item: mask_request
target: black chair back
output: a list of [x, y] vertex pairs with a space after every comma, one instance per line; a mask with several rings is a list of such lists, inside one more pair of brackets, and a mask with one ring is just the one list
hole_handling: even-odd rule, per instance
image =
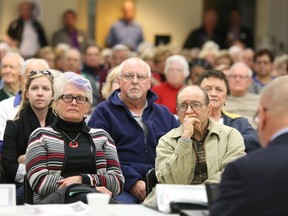
[[207, 195], [208, 205], [209, 210], [217, 198], [219, 194], [219, 183], [206, 183], [205, 186]]
[[34, 194], [33, 190], [30, 185], [26, 174], [24, 177], [24, 203], [33, 204], [33, 194]]
[[146, 188], [146, 195], [148, 195], [156, 185], [158, 182], [157, 177], [156, 179], [155, 168], [152, 168], [152, 169], [148, 171], [145, 178]]

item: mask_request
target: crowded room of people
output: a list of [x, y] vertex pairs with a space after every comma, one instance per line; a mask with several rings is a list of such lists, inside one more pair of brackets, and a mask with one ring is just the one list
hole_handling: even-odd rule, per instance
[[154, 0], [74, 0], [64, 1], [48, 0], [0, 0], [0, 212], [13, 209], [11, 215], [31, 215], [33, 211], [43, 211], [52, 216], [54, 207], [61, 211], [70, 208], [71, 214], [102, 215], [166, 215], [200, 216], [287, 215], [288, 173], [288, 44], [288, 0], [239, 0], [235, 1], [219, 0]]

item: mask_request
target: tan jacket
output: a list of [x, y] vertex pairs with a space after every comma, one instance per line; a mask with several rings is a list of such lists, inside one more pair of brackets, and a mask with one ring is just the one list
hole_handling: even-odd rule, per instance
[[[196, 153], [192, 144], [192, 140], [181, 139], [182, 129], [182, 124], [180, 127], [173, 129], [165, 135], [160, 138], [156, 151], [157, 156], [155, 164], [156, 174], [159, 183], [170, 184], [191, 184], [194, 177], [196, 158]], [[208, 175], [207, 182], [220, 182], [222, 173], [226, 165], [232, 161], [244, 155], [245, 155], [245, 148], [243, 138], [239, 132], [235, 129], [215, 122], [209, 118], [209, 126], [208, 128], [209, 132], [204, 142]], [[149, 204], [154, 193], [154, 189], [149, 195], [144, 202], [144, 204]]]

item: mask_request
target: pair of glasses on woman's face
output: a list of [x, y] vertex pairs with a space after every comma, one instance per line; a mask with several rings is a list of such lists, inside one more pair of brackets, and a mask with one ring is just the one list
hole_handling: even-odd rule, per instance
[[88, 100], [88, 98], [84, 96], [76, 96], [74, 97], [73, 95], [69, 94], [65, 94], [59, 97], [59, 99], [61, 99], [66, 103], [70, 103], [75, 99], [77, 104], [85, 104]]
[[34, 70], [30, 71], [30, 72], [28, 76], [29, 77], [33, 76], [37, 74], [42, 74], [48, 76], [52, 78], [54, 78], [53, 74], [51, 74], [53, 73], [47, 70]]

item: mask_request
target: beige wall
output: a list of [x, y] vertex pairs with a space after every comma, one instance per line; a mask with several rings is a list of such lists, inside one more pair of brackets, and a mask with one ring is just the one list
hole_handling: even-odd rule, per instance
[[107, 37], [111, 24], [121, 17], [121, 8], [122, 2], [125, 0], [97, 0], [96, 4], [97, 11], [95, 17], [96, 15], [95, 30], [95, 39], [99, 45], [104, 46], [105, 44], [105, 38]]
[[[175, 0], [135, 0], [136, 12], [135, 20], [143, 26], [144, 37], [147, 42], [154, 43], [154, 36], [158, 34], [171, 34], [172, 44], [176, 46], [181, 46], [191, 29], [201, 24], [201, 17], [203, 5], [203, 0], [180, 0], [176, 2]], [[105, 43], [105, 39], [108, 34], [110, 26], [113, 23], [121, 17], [121, 5], [124, 0], [97, 0], [96, 36], [97, 41], [102, 47]]]
[[179, 1], [171, 0], [137, 0], [137, 14], [136, 19], [143, 27], [145, 38], [148, 42], [154, 43], [154, 36], [157, 34], [171, 34], [172, 44], [176, 46], [182, 46], [183, 43], [190, 31], [201, 24], [201, 17], [203, 5], [203, 0], [183, 0]]

